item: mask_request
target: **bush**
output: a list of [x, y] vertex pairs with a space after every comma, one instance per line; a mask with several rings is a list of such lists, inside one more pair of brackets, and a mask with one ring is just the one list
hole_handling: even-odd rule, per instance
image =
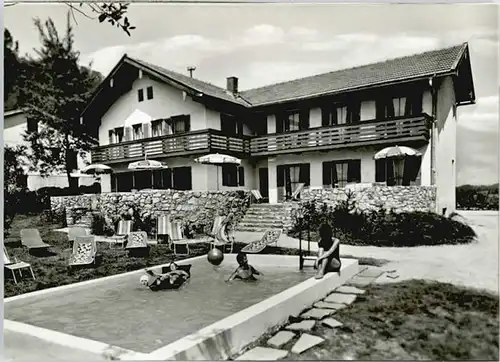
[[[363, 213], [355, 211], [354, 202], [348, 197], [347, 201], [341, 202], [335, 209], [325, 204], [318, 206], [312, 202], [304, 203], [301, 208], [304, 213], [305, 224], [302, 229], [309, 227], [310, 231], [317, 231], [321, 223], [325, 222], [333, 227], [335, 235], [348, 245], [363, 245], [405, 247], [427, 245], [458, 244], [470, 243], [476, 235], [472, 228], [455, 220], [430, 212], [415, 212], [397, 213], [392, 210], [387, 211], [383, 209]], [[296, 219], [291, 233], [296, 237], [300, 229], [299, 220]]]
[[498, 186], [495, 187], [491, 186], [480, 186], [464, 185], [456, 188], [456, 200], [457, 208], [464, 210], [499, 210], [499, 203]]

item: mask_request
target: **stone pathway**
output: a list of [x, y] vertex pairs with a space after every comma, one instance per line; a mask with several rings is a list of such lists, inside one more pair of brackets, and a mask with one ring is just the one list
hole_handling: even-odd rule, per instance
[[357, 297], [365, 293], [360, 287], [370, 285], [385, 272], [379, 267], [367, 266], [360, 266], [359, 272], [344, 285], [340, 286], [322, 300], [317, 302], [309, 309], [302, 312], [299, 317], [295, 318], [284, 326], [270, 338], [266, 341], [267, 347], [256, 347], [249, 350], [238, 357], [237, 360], [276, 360], [299, 354], [317, 345], [321, 344], [324, 340], [323, 336], [315, 335], [313, 330], [318, 323], [332, 329], [341, 327], [344, 325], [333, 317], [337, 310], [347, 307], [354, 303]]

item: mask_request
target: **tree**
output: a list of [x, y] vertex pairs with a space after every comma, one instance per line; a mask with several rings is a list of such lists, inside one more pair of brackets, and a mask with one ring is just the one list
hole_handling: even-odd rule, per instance
[[25, 172], [26, 162], [23, 156], [26, 152], [26, 146], [23, 145], [12, 147], [6, 145], [4, 148], [4, 205], [4, 232], [9, 229], [13, 219], [20, 207], [18, 200], [18, 195], [24, 191], [26, 178]]
[[92, 134], [86, 127], [80, 123], [80, 115], [93, 90], [100, 82], [103, 76], [87, 67], [78, 66], [80, 53], [74, 49], [73, 33], [68, 12], [66, 34], [62, 39], [59, 35], [53, 21], [49, 18], [44, 24], [37, 18], [34, 23], [39, 32], [42, 45], [40, 49], [34, 49], [38, 57], [26, 59], [27, 67], [23, 81], [23, 86], [26, 99], [23, 104], [29, 124], [33, 125], [25, 135], [25, 139], [30, 142], [32, 152], [28, 156], [31, 162], [31, 168], [38, 171], [43, 175], [53, 172], [60, 172], [65, 171], [70, 187], [76, 187], [75, 181], [71, 178], [70, 174], [76, 167], [77, 155], [84, 155], [93, 144]]
[[8, 29], [4, 29], [4, 110], [10, 110], [16, 108], [19, 95], [19, 84], [21, 73], [21, 62], [19, 56], [19, 46], [18, 42], [14, 40]]
[[[112, 25], [122, 29], [126, 34], [130, 36], [130, 31], [136, 28], [130, 24], [127, 15], [129, 3], [87, 3], [81, 3], [77, 4], [69, 3], [64, 3], [69, 7], [72, 17], [76, 24], [78, 24], [76, 18], [76, 13], [80, 14], [90, 19], [96, 19], [101, 23], [105, 21]], [[7, 7], [16, 5], [18, 3], [16, 2], [4, 5]]]

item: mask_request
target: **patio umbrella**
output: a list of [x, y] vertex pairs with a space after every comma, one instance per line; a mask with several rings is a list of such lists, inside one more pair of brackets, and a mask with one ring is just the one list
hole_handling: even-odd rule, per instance
[[[198, 158], [193, 161], [202, 164], [209, 164], [217, 166], [220, 166], [228, 164], [232, 164], [241, 165], [241, 159], [228, 155], [216, 153], [214, 154], [209, 154]], [[217, 172], [217, 190], [219, 190], [219, 172]]]
[[106, 165], [102, 164], [92, 164], [85, 167], [80, 170], [79, 169], [80, 173], [93, 175], [104, 174], [108, 174], [113, 172], [112, 168]]
[[396, 146], [398, 145], [394, 146], [387, 147], [381, 150], [374, 155], [375, 160], [387, 158], [399, 158], [407, 156], [421, 156], [421, 153], [419, 151], [409, 147], [403, 146]]
[[153, 160], [144, 159], [139, 161], [133, 162], [128, 165], [128, 169], [137, 170], [151, 170], [151, 184], [153, 189], [154, 187], [154, 176], [152, 171], [154, 170], [161, 169], [165, 169], [169, 167], [164, 163], [159, 161]]

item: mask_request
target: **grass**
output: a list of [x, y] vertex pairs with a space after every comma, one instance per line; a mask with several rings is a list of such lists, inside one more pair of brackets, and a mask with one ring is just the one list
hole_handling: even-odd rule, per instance
[[[181, 260], [187, 257], [175, 257], [170, 249], [164, 244], [154, 245], [150, 250], [149, 257], [130, 257], [125, 249], [117, 248], [110, 249], [99, 242], [96, 267], [69, 269], [68, 264], [71, 248], [66, 233], [53, 231], [62, 227], [61, 225], [41, 220], [39, 215], [17, 215], [12, 223], [9, 235], [5, 237], [4, 242], [11, 259], [15, 257], [32, 265], [36, 280], [25, 277], [15, 284], [10, 273], [5, 273], [4, 288], [4, 296], [9, 297], [21, 294], [108, 276], [138, 270], [157, 265], [168, 263], [174, 260]], [[26, 248], [21, 246], [20, 239], [20, 232], [21, 228], [38, 228], [43, 240], [51, 246], [50, 250], [53, 255], [43, 257], [31, 255]], [[298, 255], [298, 251], [294, 249], [282, 248], [274, 246], [268, 246], [264, 252], [268, 254], [285, 255]], [[209, 245], [205, 243], [190, 244], [191, 257], [205, 255], [209, 250]], [[360, 264], [375, 265], [385, 261], [373, 260], [369, 258], [359, 258]], [[238, 252], [247, 244], [235, 242], [233, 254]]]
[[[353, 305], [337, 312], [333, 317], [344, 324], [341, 328], [333, 329], [317, 324], [311, 334], [323, 337], [325, 341], [300, 355], [289, 354], [288, 360], [338, 360], [342, 359], [377, 360], [422, 360], [498, 360], [499, 356], [498, 342], [499, 334], [499, 297], [485, 292], [465, 289], [450, 284], [413, 280], [395, 284], [373, 285], [367, 288], [365, 295], [360, 296]], [[253, 345], [264, 346], [270, 334], [262, 337]], [[290, 350], [298, 337], [281, 348]]]

